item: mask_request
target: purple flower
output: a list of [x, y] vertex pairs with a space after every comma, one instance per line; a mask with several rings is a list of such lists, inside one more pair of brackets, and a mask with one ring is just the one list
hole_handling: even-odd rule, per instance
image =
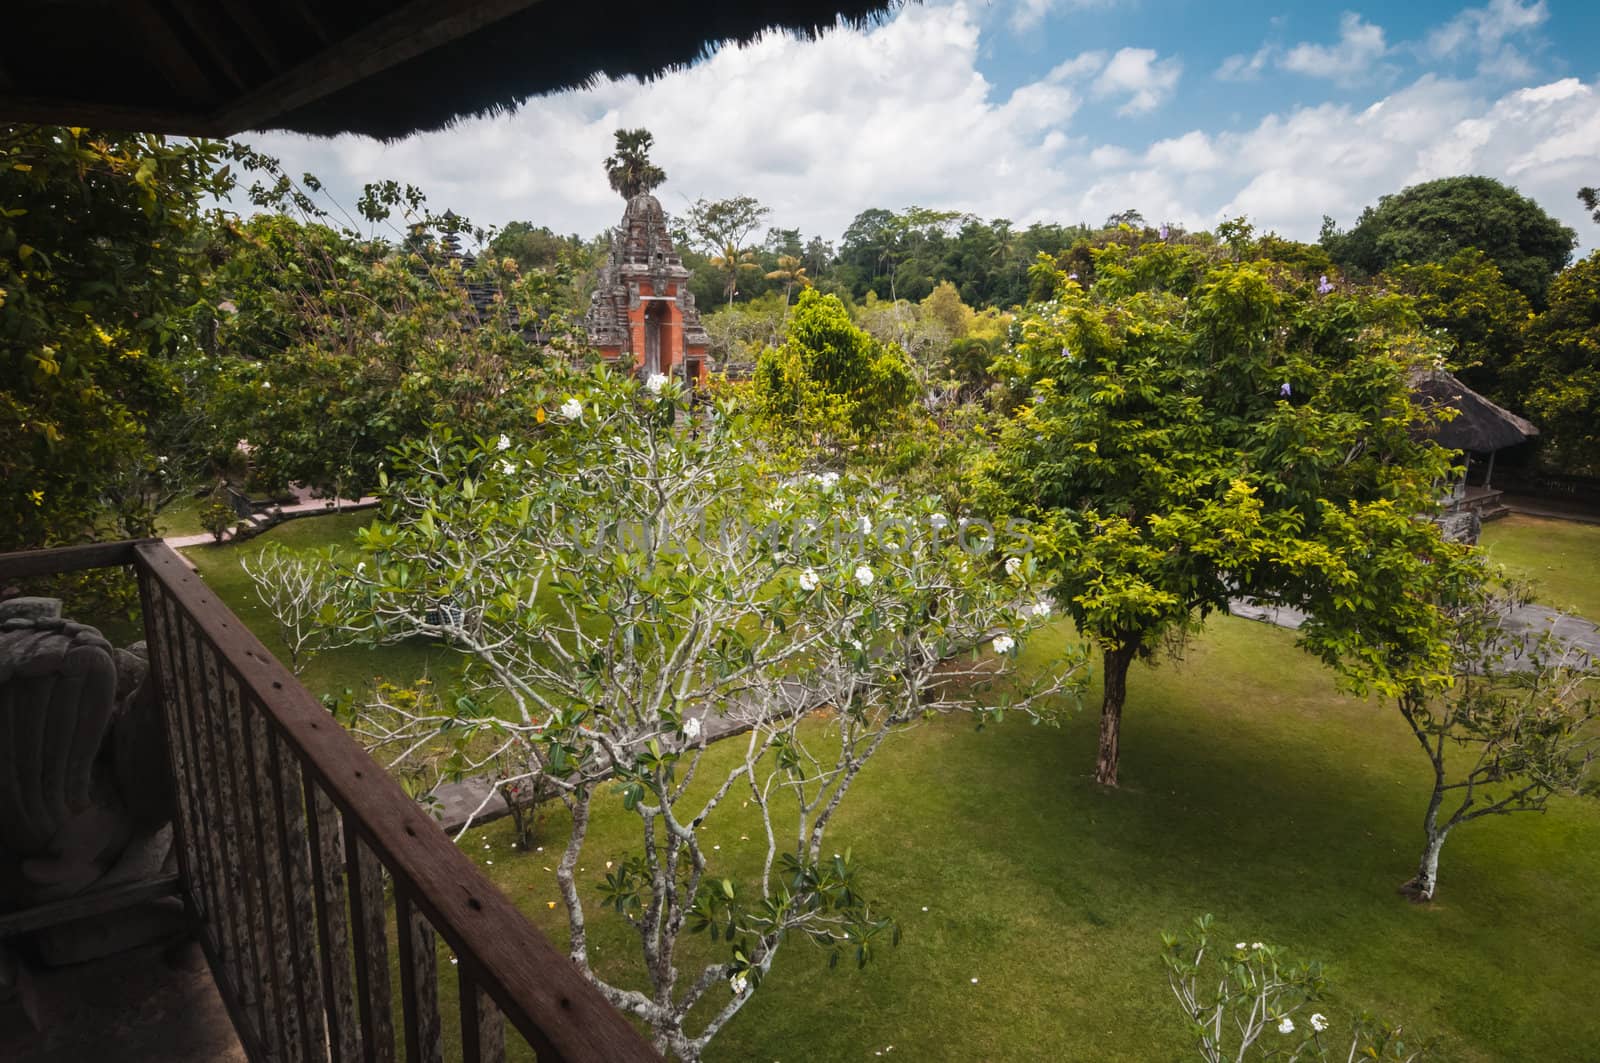
[[1284, 397], [1290, 397], [1292, 392], [1290, 383], [1286, 381], [1281, 384], [1280, 391], [1280, 395]]
[[1322, 275], [1316, 289], [1319, 294], [1325, 295], [1332, 291], [1334, 286], [1329, 280], [1327, 275]]
[[1169, 238], [1169, 227], [1163, 223], [1158, 230], [1158, 236], [1160, 240], [1165, 241]]
[[1067, 275], [1069, 280], [1077, 281], [1079, 279], [1077, 272], [1072, 272]]

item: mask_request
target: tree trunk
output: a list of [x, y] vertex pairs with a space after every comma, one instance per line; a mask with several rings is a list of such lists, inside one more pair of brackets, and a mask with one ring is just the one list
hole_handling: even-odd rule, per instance
[[1126, 680], [1129, 667], [1136, 654], [1136, 646], [1127, 646], [1104, 649], [1104, 692], [1100, 725], [1098, 758], [1095, 774], [1096, 781], [1107, 786], [1116, 787], [1118, 780], [1119, 751], [1121, 718], [1126, 694]]
[[1445, 833], [1430, 834], [1421, 858], [1416, 876], [1402, 887], [1401, 890], [1417, 902], [1430, 902], [1434, 899], [1437, 883], [1439, 855], [1446, 837]]

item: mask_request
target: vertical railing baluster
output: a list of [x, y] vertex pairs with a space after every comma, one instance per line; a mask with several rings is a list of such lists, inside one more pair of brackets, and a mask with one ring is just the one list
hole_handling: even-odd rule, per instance
[[273, 729], [267, 728], [270, 768], [275, 791], [273, 804], [276, 809], [283, 862], [287, 925], [290, 936], [302, 1031], [307, 1059], [325, 1059], [328, 1054], [322, 988], [316, 960], [316, 922], [308, 838], [309, 817], [299, 766]]
[[211, 919], [212, 904], [207, 892], [211, 873], [204, 863], [203, 848], [196, 840], [201, 827], [194, 788], [195, 773], [177, 692], [179, 685], [176, 679], [163, 614], [161, 591], [147, 573], [140, 571], [139, 581], [151, 675], [162, 710], [167, 748], [172, 774], [175, 805], [174, 834], [184, 885], [185, 901], [198, 920], [200, 931], [213, 955], [218, 951]]
[[224, 769], [220, 774], [223, 791], [223, 809], [227, 840], [233, 847], [229, 868], [232, 891], [239, 897], [248, 930], [246, 941], [254, 959], [253, 976], [247, 984], [258, 992], [264, 1016], [264, 1048], [273, 1059], [283, 1057], [284, 1008], [280, 998], [282, 984], [276, 968], [270, 930], [270, 917], [262, 891], [263, 841], [257, 816], [259, 802], [253, 792], [253, 776], [245, 735], [239, 688], [232, 675], [221, 674], [211, 645], [203, 643], [201, 652], [209, 687], [214, 693], [214, 711]]
[[437, 980], [437, 958], [434, 932], [420, 912], [415, 909], [404, 892], [397, 890], [395, 905], [407, 1063], [442, 1063], [442, 1039]]
[[345, 827], [346, 854], [349, 868], [351, 913], [357, 990], [365, 1063], [391, 1063], [394, 1059], [394, 1040], [382, 873], [378, 860], [362, 839], [355, 824], [346, 818]]
[[503, 1016], [491, 999], [479, 987], [467, 968], [458, 965], [459, 1012], [464, 1063], [505, 1063], [505, 1032]]
[[221, 694], [213, 702], [206, 697], [195, 633], [191, 629], [192, 621], [182, 611], [175, 611], [173, 626], [177, 643], [184, 659], [184, 675], [197, 736], [202, 745], [199, 753], [210, 798], [209, 807], [217, 821], [206, 834], [213, 848], [218, 915], [223, 920], [224, 958], [233, 980], [233, 992], [245, 1015], [254, 1008], [256, 1024], [255, 1039], [266, 1050], [270, 1045], [270, 1023], [261, 994], [252, 976], [253, 940], [247, 920], [241, 912], [243, 900], [239, 877], [231, 799], [227, 788], [229, 771], [222, 731]]
[[346, 864], [343, 833], [338, 813], [322, 788], [308, 774], [304, 777], [312, 867], [317, 913], [318, 948], [332, 1063], [358, 1063], [360, 1052], [354, 991], [352, 983]]
[[264, 933], [269, 968], [262, 975], [271, 978], [282, 1043], [282, 1058], [294, 1063], [307, 1058], [289, 923], [289, 905], [283, 873], [283, 840], [279, 831], [278, 794], [270, 757], [266, 724], [262, 711], [253, 699], [241, 697], [236, 679], [230, 672], [226, 681], [230, 719], [241, 741], [242, 773], [236, 785], [248, 797], [247, 808], [242, 810], [256, 843], [256, 861], [252, 883], [258, 904], [258, 924]]

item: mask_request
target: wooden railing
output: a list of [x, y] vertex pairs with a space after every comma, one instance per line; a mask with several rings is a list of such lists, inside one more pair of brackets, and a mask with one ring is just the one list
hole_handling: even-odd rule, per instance
[[[365, 752], [165, 543], [143, 540], [0, 556], [0, 581], [109, 566], [132, 566], [137, 576], [154, 681], [159, 685], [177, 797], [175, 833], [182, 887], [216, 982], [251, 1060], [430, 1063], [447, 1059], [476, 1063], [506, 1059], [508, 1026], [541, 1060], [624, 1061], [660, 1059], [639, 1035]], [[454, 959], [441, 978], [440, 955]]]

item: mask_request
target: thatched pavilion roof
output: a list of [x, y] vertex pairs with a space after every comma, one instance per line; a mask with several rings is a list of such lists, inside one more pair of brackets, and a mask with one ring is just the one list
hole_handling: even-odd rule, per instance
[[1540, 434], [1537, 427], [1523, 418], [1499, 406], [1468, 387], [1451, 374], [1442, 370], [1428, 370], [1414, 373], [1410, 382], [1413, 395], [1425, 409], [1438, 410], [1447, 406], [1459, 412], [1449, 421], [1439, 417], [1429, 435], [1442, 446], [1452, 450], [1488, 453], [1524, 442]]
[[749, 40], [769, 27], [812, 35], [842, 19], [857, 22], [882, 14], [893, 0], [598, 0], [588, 3], [523, 0], [8, 0], [0, 49], [0, 122], [30, 122], [209, 136], [272, 128], [322, 135], [355, 132], [388, 139], [443, 126], [458, 118], [508, 110], [529, 97], [582, 85], [601, 75], [650, 77], [690, 62], [721, 42]]

